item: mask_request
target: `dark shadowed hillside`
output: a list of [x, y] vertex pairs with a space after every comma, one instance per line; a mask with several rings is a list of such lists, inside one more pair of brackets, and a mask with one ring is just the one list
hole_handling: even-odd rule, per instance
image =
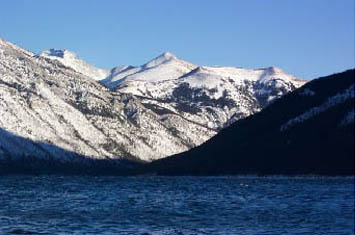
[[[18, 146], [18, 148], [11, 152], [7, 152], [6, 149], [0, 146], [0, 150], [3, 156], [0, 160], [0, 175], [17, 174], [38, 174], [85, 175], [126, 175], [131, 172], [131, 169], [136, 167], [140, 163], [121, 159], [111, 159], [107, 158], [103, 159], [94, 159], [87, 156], [78, 154], [48, 143], [37, 141], [33, 141], [29, 139], [15, 135], [1, 128], [0, 129], [0, 140], [3, 145]], [[23, 153], [22, 148], [29, 149], [33, 149], [33, 152]], [[35, 151], [40, 148], [42, 151]], [[16, 154], [14, 158], [14, 151], [16, 151]]]
[[165, 175], [207, 175], [230, 174], [309, 174], [332, 175], [354, 175], [354, 69], [341, 73], [316, 79], [293, 92], [283, 97], [259, 113], [239, 121], [227, 128], [205, 143], [191, 150], [165, 159], [159, 160], [145, 166], [140, 172]]

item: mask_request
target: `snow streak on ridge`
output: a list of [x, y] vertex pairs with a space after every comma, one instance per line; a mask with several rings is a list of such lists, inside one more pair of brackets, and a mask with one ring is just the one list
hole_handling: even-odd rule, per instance
[[305, 121], [313, 117], [314, 116], [326, 111], [327, 110], [332, 107], [339, 104], [344, 102], [349, 99], [354, 98], [354, 84], [347, 89], [343, 92], [329, 98], [326, 102], [321, 105], [320, 106], [311, 108], [310, 110], [290, 120], [284, 124], [280, 127], [280, 131], [285, 131], [287, 130], [298, 123], [304, 122]]

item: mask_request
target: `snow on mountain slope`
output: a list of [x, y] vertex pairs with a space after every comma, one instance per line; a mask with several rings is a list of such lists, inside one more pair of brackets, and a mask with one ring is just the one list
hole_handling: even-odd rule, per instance
[[74, 53], [70, 51], [66, 50], [51, 49], [47, 51], [43, 51], [39, 56], [45, 57], [51, 59], [57, 60], [64, 64], [64, 65], [69, 67], [73, 69], [78, 72], [79, 72], [96, 80], [100, 80], [107, 77], [110, 73], [108, 70], [103, 69], [95, 67], [89, 64], [82, 60]]
[[214, 67], [200, 66], [179, 77], [165, 80], [161, 79], [157, 80], [148, 78], [140, 79], [138, 75], [132, 79], [132, 77], [128, 77], [129, 80], [122, 79], [122, 81], [115, 90], [125, 93], [133, 94], [139, 96], [143, 99], [142, 103], [152, 103], [162, 105], [171, 111], [179, 113], [186, 118], [193, 121], [210, 128], [219, 129], [228, 125], [237, 120], [245, 117], [259, 111], [274, 100], [304, 84], [304, 81], [282, 71], [281, 69], [273, 67], [254, 70], [230, 67]]
[[[305, 122], [307, 120], [321, 113], [326, 111], [330, 108], [346, 101], [350, 99], [354, 99], [354, 84], [347, 89], [341, 93], [339, 93], [336, 95], [328, 98], [326, 102], [325, 102], [319, 106], [314, 107], [307, 111], [292, 119], [291, 119], [281, 126], [280, 129], [282, 131], [288, 130], [291, 127], [299, 123]], [[347, 115], [341, 123], [341, 125], [346, 124], [351, 122], [354, 116], [352, 116], [352, 119], [348, 117], [354, 112], [348, 112], [351, 113]]]
[[[218, 130], [229, 125], [235, 121], [248, 116], [259, 111], [274, 100], [304, 84], [306, 81], [297, 78], [276, 67], [272, 67], [261, 69], [246, 69], [233, 67], [211, 66], [198, 66], [194, 64], [183, 60], [168, 52], [166, 52], [141, 66], [120, 66], [113, 68], [108, 76], [99, 82], [114, 91], [139, 96], [143, 104], [147, 107], [158, 107], [163, 108], [173, 113], [177, 113], [186, 119], [193, 122], [206, 127]], [[92, 77], [97, 79], [95, 73]]]
[[[187, 150], [205, 141], [215, 134], [215, 131], [186, 119], [178, 113], [172, 112], [161, 107], [147, 106], [141, 102], [140, 98], [131, 95], [111, 91], [92, 79], [65, 66], [61, 62], [42, 56], [36, 56], [0, 38], [0, 158], [10, 158], [31, 156], [55, 158], [60, 160], [71, 159], [74, 153], [94, 158], [119, 158], [149, 161]], [[33, 141], [19, 146], [20, 137]], [[67, 151], [58, 151], [58, 148], [63, 149]]]
[[237, 122], [222, 130], [208, 141], [197, 147], [177, 155], [168, 157], [143, 166], [138, 173], [143, 174], [168, 175], [230, 175], [234, 174], [273, 175], [354, 175], [354, 69], [339, 73], [313, 80], [304, 86], [274, 102], [260, 112]]
[[167, 87], [171, 88], [170, 93], [178, 86], [184, 83], [188, 84], [192, 88], [200, 89], [217, 90], [213, 96], [216, 100], [223, 95], [224, 87], [227, 82], [232, 83], [235, 85], [243, 86], [247, 82], [255, 83], [254, 92], [257, 94], [261, 95], [270, 93], [274, 88], [281, 88], [285, 86], [285, 89], [293, 89], [286, 85], [292, 85], [298, 87], [306, 82], [282, 71], [281, 69], [274, 67], [253, 70], [231, 67], [213, 67], [201, 66], [189, 71], [189, 72], [182, 75], [182, 73], [170, 75], [169, 71], [164, 71], [164, 68], [158, 68], [169, 74], [166, 80], [164, 77], [165, 73], [159, 71], [155, 75], [152, 70], [141, 78], [138, 73], [121, 80], [116, 89], [122, 92], [135, 94], [136, 95], [154, 98], [161, 98], [161, 92], [166, 90]]
[[[118, 66], [109, 72], [94, 67], [79, 59], [75, 54], [65, 50], [50, 50], [37, 56], [1, 39], [0, 44], [0, 106], [0, 128], [19, 137], [27, 138], [38, 143], [37, 152], [42, 151], [44, 155], [51, 155], [47, 145], [43, 145], [39, 143], [49, 143], [69, 151], [95, 158], [125, 158], [149, 161], [185, 151], [206, 141], [221, 129], [240, 119], [259, 111], [279, 97], [301, 86], [305, 81], [296, 78], [275, 67], [255, 70], [229, 67], [198, 66], [180, 59], [170, 53], [165, 53], [141, 66]], [[11, 155], [11, 147], [0, 146], [0, 151]], [[105, 78], [97, 82], [101, 78]]]
[[130, 66], [117, 72], [118, 71], [113, 71], [109, 77], [101, 81], [105, 85], [110, 88], [113, 89], [121, 84], [125, 84], [138, 81], [145, 82], [155, 82], [167, 80], [176, 79], [185, 74], [189, 72], [197, 66], [190, 63], [177, 58], [176, 56], [168, 52], [166, 52], [161, 55], [141, 66], [137, 67]]
[[245, 117], [259, 111], [274, 100], [306, 83], [306, 81], [297, 78], [276, 67], [272, 67], [261, 69], [247, 69], [232, 67], [197, 66], [191, 63], [184, 61], [169, 53], [165, 53], [143, 65], [138, 67], [128, 66], [122, 66], [117, 69], [113, 70], [110, 76], [100, 82], [111, 89], [124, 93], [131, 94], [139, 96], [144, 104], [151, 104], [160, 106], [173, 112], [178, 113], [188, 120], [192, 121], [204, 126], [218, 130], [228, 125], [237, 120]]

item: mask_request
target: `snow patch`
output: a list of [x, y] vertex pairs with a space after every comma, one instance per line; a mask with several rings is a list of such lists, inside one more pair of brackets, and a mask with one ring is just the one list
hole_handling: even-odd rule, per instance
[[299, 92], [299, 95], [304, 96], [311, 96], [315, 95], [315, 92], [308, 88], [305, 88], [303, 91]]
[[171, 60], [177, 59], [177, 57], [171, 53], [169, 52], [164, 52], [164, 53], [150, 61], [142, 66], [145, 70], [146, 69], [158, 66]]
[[73, 52], [67, 50], [55, 49], [51, 49], [46, 51], [41, 52], [39, 56], [59, 61], [60, 62], [66, 66], [71, 68], [80, 73], [94, 79], [95, 80], [101, 80], [109, 76], [110, 72], [107, 70], [95, 67], [89, 64], [82, 60]]
[[340, 124], [340, 126], [344, 126], [348, 125], [352, 123], [354, 123], [354, 107], [351, 111], [346, 114]]
[[285, 131], [292, 127], [293, 126], [299, 123], [301, 123], [323, 112], [324, 112], [330, 108], [341, 103], [342, 103], [351, 98], [354, 98], [354, 85], [353, 85], [347, 89], [343, 92], [329, 98], [326, 102], [321, 105], [320, 106], [311, 108], [310, 110], [290, 120], [284, 124], [280, 126], [280, 131]]

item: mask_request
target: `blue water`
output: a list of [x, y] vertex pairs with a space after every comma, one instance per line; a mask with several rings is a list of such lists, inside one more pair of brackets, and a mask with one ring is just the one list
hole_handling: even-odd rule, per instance
[[0, 233], [27, 234], [181, 234], [354, 234], [354, 178], [312, 178], [302, 177], [294, 178], [278, 177], [268, 178], [246, 177], [105, 177], [41, 176], [37, 177], [25, 176], [2, 176], [0, 180]]

